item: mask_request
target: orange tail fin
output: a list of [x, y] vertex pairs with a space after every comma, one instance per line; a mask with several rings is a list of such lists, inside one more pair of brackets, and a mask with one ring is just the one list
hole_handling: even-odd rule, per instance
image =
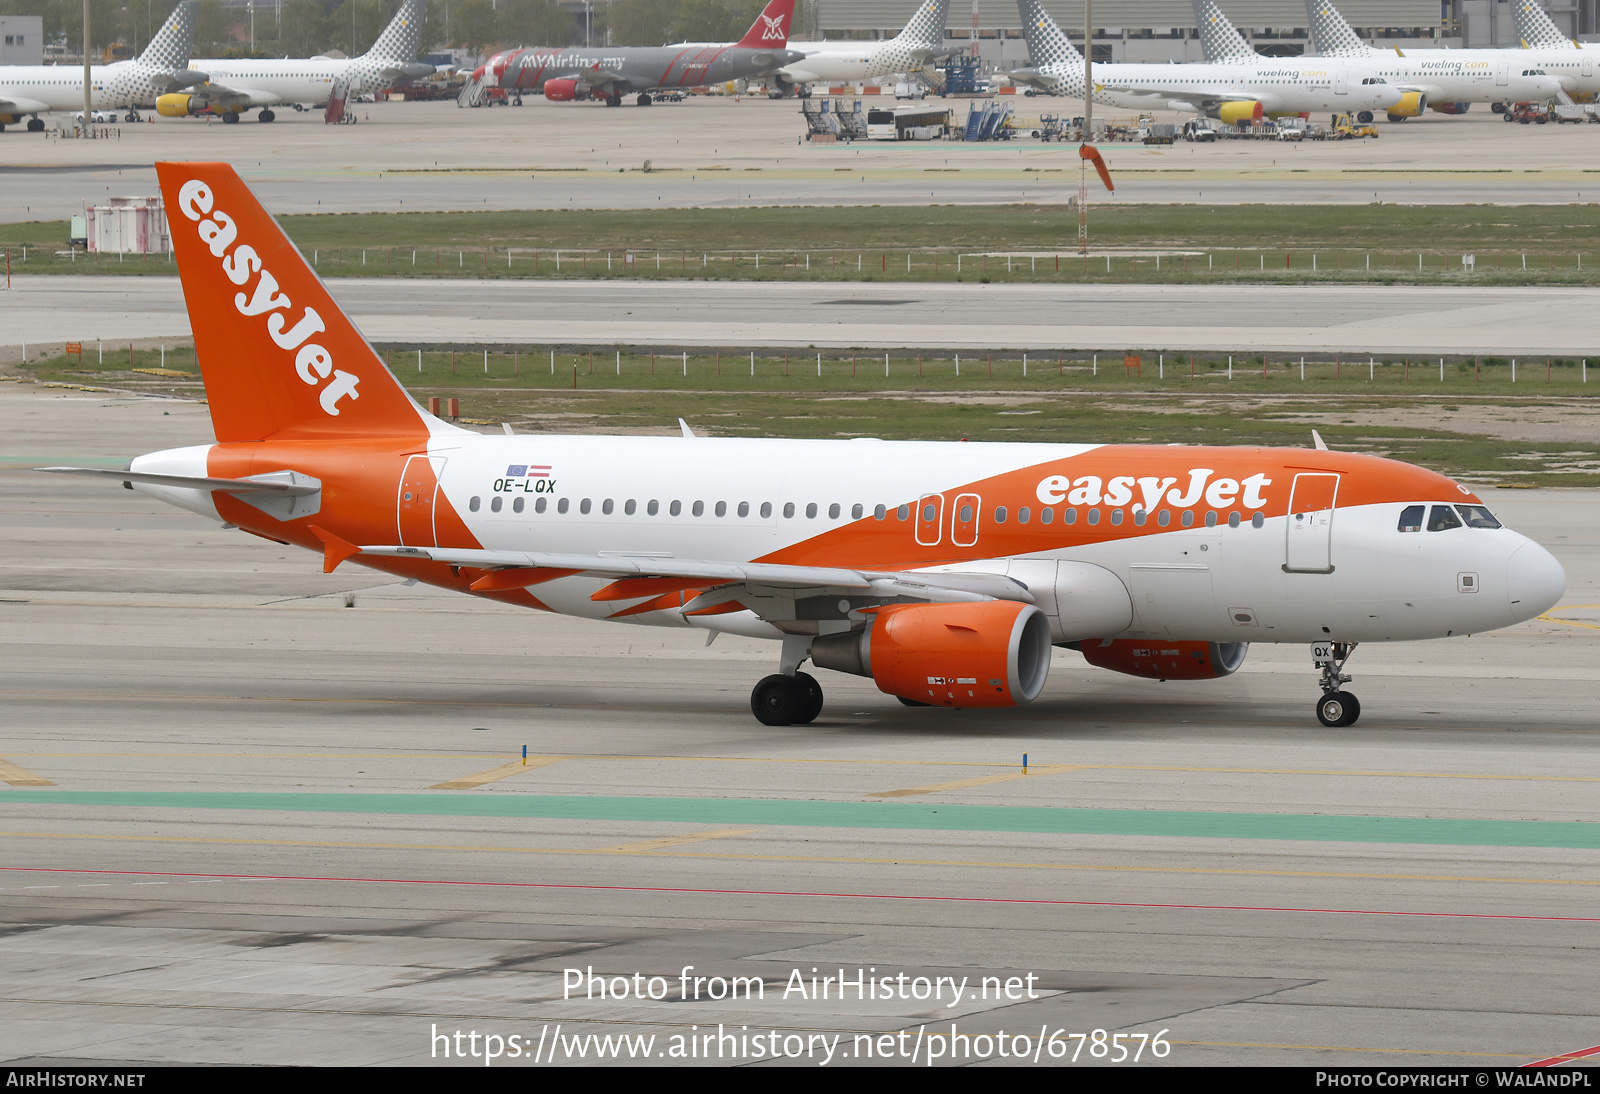
[[746, 34], [736, 45], [740, 47], [784, 49], [789, 37], [795, 0], [770, 0]]
[[429, 431], [422, 412], [334, 300], [314, 271], [228, 163], [157, 163], [157, 170], [217, 441], [223, 442], [367, 435], [427, 436]]

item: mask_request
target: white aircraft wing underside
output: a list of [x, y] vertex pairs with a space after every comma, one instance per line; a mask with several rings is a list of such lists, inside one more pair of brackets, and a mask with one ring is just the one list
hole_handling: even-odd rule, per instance
[[812, 590], [837, 589], [861, 592], [871, 596], [932, 601], [1007, 599], [1032, 603], [1034, 598], [1022, 583], [1000, 574], [896, 572], [761, 563], [619, 555], [596, 555], [456, 549], [386, 545], [361, 546], [361, 555], [421, 559], [490, 570], [505, 569], [547, 568], [578, 571], [586, 575], [611, 578], [660, 577], [683, 578], [731, 588], [706, 594], [690, 607], [704, 607], [739, 598], [742, 586]]
[[0, 113], [16, 115], [42, 112], [50, 109], [47, 103], [42, 101], [19, 96], [0, 95]]

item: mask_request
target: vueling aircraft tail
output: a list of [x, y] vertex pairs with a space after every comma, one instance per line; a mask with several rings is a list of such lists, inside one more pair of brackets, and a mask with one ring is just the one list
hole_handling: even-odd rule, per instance
[[420, 36], [426, 16], [426, 0], [405, 0], [391, 21], [369, 50], [367, 56], [375, 58], [405, 62], [416, 61], [421, 41]]
[[424, 414], [334, 300], [311, 267], [231, 167], [224, 163], [157, 163], [157, 170], [216, 437], [219, 442], [371, 436], [422, 436], [449, 426]]
[[174, 9], [167, 20], [141, 53], [139, 59], [143, 63], [153, 68], [171, 71], [179, 71], [187, 69], [192, 49], [192, 42], [199, 4], [197, 0], [182, 0]]

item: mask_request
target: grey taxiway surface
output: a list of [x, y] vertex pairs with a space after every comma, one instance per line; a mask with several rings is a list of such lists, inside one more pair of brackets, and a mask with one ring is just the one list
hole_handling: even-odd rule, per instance
[[[1196, 285], [1099, 285], [1087, 286], [650, 282], [479, 281], [339, 278], [329, 282], [331, 292], [371, 339], [389, 343], [612, 344], [753, 347], [947, 347], [955, 349], [1140, 349], [1180, 352], [1372, 353], [1600, 356], [1592, 318], [1600, 308], [1600, 289], [1349, 286], [1257, 286], [1241, 292]], [[63, 341], [185, 339], [191, 327], [177, 278], [32, 276], [14, 279], [11, 293], [0, 293], [0, 329], [7, 344], [54, 348]]]
[[[453, 102], [362, 105], [356, 126], [323, 126], [319, 114], [278, 110], [278, 122], [224, 126], [201, 119], [164, 119], [113, 128], [113, 140], [65, 141], [11, 129], [0, 135], [0, 222], [63, 219], [111, 196], [155, 193], [154, 161], [223, 159], [234, 164], [271, 209], [279, 213], [499, 209], [633, 208], [909, 204], [1062, 203], [1077, 193], [1079, 164], [1074, 147], [1025, 137], [1040, 115], [1082, 113], [1074, 100], [1043, 98], [1018, 100], [1023, 136], [1011, 142], [871, 142], [807, 145], [797, 102], [709, 97], [643, 109], [531, 101], [520, 109], [458, 109]], [[1125, 203], [1562, 204], [1600, 201], [1600, 179], [1594, 168], [1600, 126], [1508, 126], [1482, 108], [1477, 113], [1382, 125], [1383, 139], [1342, 142], [1233, 141], [1168, 147], [1105, 146], [1118, 189], [1113, 199], [1096, 188], [1092, 199]], [[950, 103], [960, 121], [968, 104]]]
[[[1593, 491], [1489, 492], [1501, 517], [1550, 546], [1569, 572], [1568, 596], [1548, 619], [1473, 638], [1360, 650], [1350, 665], [1367, 712], [1355, 728], [1325, 731], [1312, 721], [1313, 677], [1304, 649], [1256, 646], [1242, 672], [1221, 682], [1164, 685], [1094, 672], [1062, 650], [1040, 703], [998, 714], [909, 711], [860, 680], [822, 672], [829, 704], [815, 726], [766, 730], [750, 718], [747, 688], [775, 662], [763, 644], [561, 619], [397, 585], [354, 566], [323, 576], [315, 556], [211, 525], [131, 492], [19, 471], [32, 463], [101, 462], [210, 437], [204, 407], [181, 401], [96, 397], [1, 384], [0, 514], [0, 1060], [253, 1063], [442, 1063], [433, 1032], [517, 1035], [655, 1034], [657, 1052], [694, 1028], [833, 1037], [859, 1062], [863, 1036], [908, 1031], [899, 1048], [938, 1043], [918, 1033], [1166, 1032], [1172, 1063], [1515, 1065], [1595, 1043], [1600, 751], [1593, 710], [1600, 679], [1600, 497]], [[784, 988], [828, 974], [1028, 978], [1036, 999], [805, 1000]], [[565, 968], [662, 977], [668, 999], [564, 1000]], [[696, 975], [761, 977], [764, 1000], [679, 999], [682, 967]], [[1085, 823], [1023, 831], [1024, 806]]]

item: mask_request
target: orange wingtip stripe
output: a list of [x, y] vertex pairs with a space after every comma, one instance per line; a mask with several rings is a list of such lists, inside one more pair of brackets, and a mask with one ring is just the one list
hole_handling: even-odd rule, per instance
[[360, 553], [360, 548], [314, 524], [309, 530], [324, 544], [324, 573], [332, 573], [344, 561]]

